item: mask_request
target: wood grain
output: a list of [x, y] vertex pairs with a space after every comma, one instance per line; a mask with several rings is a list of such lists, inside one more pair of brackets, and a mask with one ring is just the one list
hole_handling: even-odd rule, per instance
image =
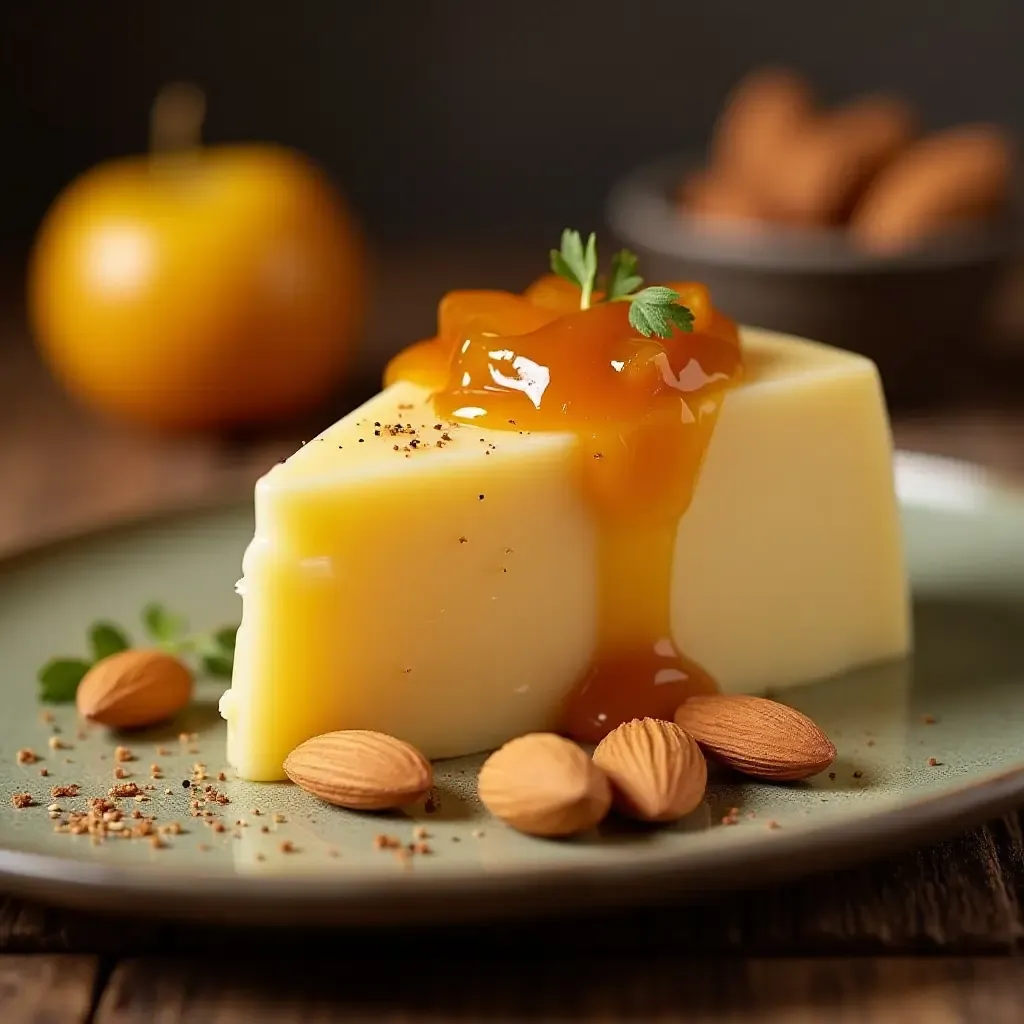
[[1015, 958], [955, 958], [738, 959], [710, 965], [699, 959], [682, 960], [664, 952], [649, 958], [607, 962], [569, 952], [553, 959], [524, 956], [486, 960], [465, 949], [442, 951], [424, 945], [420, 956], [373, 959], [348, 951], [295, 961], [267, 960], [143, 959], [122, 961], [115, 970], [98, 1006], [95, 1024], [170, 1024], [199, 1020], [227, 1024], [321, 1020], [396, 1021], [450, 1021], [601, 1020], [713, 1022], [758, 1020], [762, 1024], [837, 1022], [909, 1022], [913, 1024], [956, 1024], [979, 1021], [1004, 1024], [1020, 1021], [1019, 991], [1024, 979], [1024, 962]]
[[[666, 906], [585, 917], [557, 917], [540, 928], [530, 923], [379, 932], [371, 930], [332, 931], [334, 941], [382, 958], [396, 952], [412, 955], [426, 943], [515, 956], [526, 948], [557, 959], [566, 948], [629, 961], [669, 948], [679, 955], [768, 955], [1008, 952], [1024, 948], [1024, 837], [1021, 818], [1014, 814], [951, 841], [920, 848], [855, 870], [811, 876], [790, 884], [715, 897], [682, 909]], [[104, 953], [111, 956], [163, 952], [218, 952], [226, 948], [258, 951], [275, 938], [261, 930], [204, 928], [49, 909], [9, 897], [0, 903], [0, 951]], [[322, 932], [289, 932], [289, 949], [315, 953], [322, 941]]]
[[98, 958], [83, 956], [7, 956], [0, 957], [0, 1021], [10, 1024], [83, 1024], [90, 1019], [99, 965]]

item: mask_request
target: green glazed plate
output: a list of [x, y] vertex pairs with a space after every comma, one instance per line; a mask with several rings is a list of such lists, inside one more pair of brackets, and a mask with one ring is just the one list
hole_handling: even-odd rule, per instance
[[[120, 737], [95, 728], [81, 739], [73, 708], [55, 708], [55, 723], [44, 723], [36, 698], [35, 671], [51, 654], [83, 652], [85, 627], [98, 616], [131, 623], [144, 603], [155, 598], [186, 612], [195, 626], [213, 626], [238, 619], [233, 587], [252, 524], [249, 508], [208, 509], [122, 526], [9, 558], [0, 568], [0, 888], [46, 901], [128, 912], [265, 923], [402, 923], [506, 916], [675, 898], [727, 887], [748, 887], [814, 870], [831, 870], [894, 848], [947, 835], [1024, 802], [1024, 492], [998, 482], [977, 467], [902, 453], [896, 467], [914, 593], [916, 649], [914, 658], [787, 691], [784, 698], [817, 720], [835, 740], [840, 754], [833, 771], [801, 784], [774, 786], [716, 777], [704, 805], [675, 827], [652, 831], [610, 820], [598, 833], [570, 841], [544, 841], [518, 835], [487, 816], [475, 798], [476, 757], [436, 765], [436, 800], [399, 815], [363, 816], [328, 807], [290, 785], [238, 782], [224, 764], [224, 729], [215, 707], [222, 685], [202, 683], [196, 704], [169, 726]], [[123, 766], [137, 782], [156, 786], [139, 810], [184, 827], [159, 850], [143, 839], [110, 839], [96, 846], [87, 835], [56, 834], [48, 810], [51, 784], [80, 783], [81, 797], [56, 801], [66, 813], [113, 786], [114, 749], [120, 742], [138, 756]], [[199, 760], [231, 803], [216, 808], [223, 832], [190, 817], [183, 781]], [[409, 844], [425, 828], [431, 853], [402, 858], [374, 844], [381, 833]], [[38, 805], [16, 811], [9, 800], [14, 792], [30, 792]], [[27, 746], [43, 755], [38, 765], [17, 764], [17, 750]], [[55, 724], [65, 750], [47, 745]], [[160, 764], [164, 778], [150, 782], [150, 763]], [[195, 742], [179, 742], [181, 732], [199, 734]]]

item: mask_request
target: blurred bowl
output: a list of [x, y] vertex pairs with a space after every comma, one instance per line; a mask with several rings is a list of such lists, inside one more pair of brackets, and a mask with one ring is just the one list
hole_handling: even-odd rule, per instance
[[869, 356], [878, 364], [890, 403], [914, 403], [947, 397], [955, 392], [971, 353], [982, 346], [993, 296], [1012, 251], [1015, 233], [1010, 219], [958, 228], [930, 238], [922, 246], [891, 255], [877, 255], [855, 247], [842, 228], [799, 229], [760, 222], [713, 221], [684, 212], [673, 196], [680, 182], [705, 163], [702, 158], [673, 158], [639, 168], [617, 183], [605, 204], [608, 226], [619, 241], [640, 256], [645, 277], [650, 281], [699, 280], [710, 288], [714, 303], [739, 322], [816, 339]]

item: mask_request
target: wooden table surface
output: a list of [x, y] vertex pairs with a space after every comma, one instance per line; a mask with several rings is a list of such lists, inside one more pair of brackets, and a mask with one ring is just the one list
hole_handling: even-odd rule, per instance
[[[170, 925], [140, 917], [129, 921], [59, 910], [0, 895], [0, 1021], [103, 1022], [358, 1020], [362, 1021], [533, 1020], [945, 1022], [1020, 1022], [1024, 1016], [1024, 895], [1024, 817], [1016, 813], [955, 839], [861, 868], [747, 894], [719, 897], [682, 910], [660, 907], [579, 921], [430, 930], [268, 933]], [[135, 512], [248, 490], [256, 476], [312, 428], [299, 425], [248, 439], [154, 439], [102, 422], [66, 401], [34, 358], [15, 314], [0, 331], [0, 550], [8, 550]], [[905, 447], [971, 458], [1024, 479], [1024, 412], [975, 401], [953, 411], [897, 417], [896, 438]], [[397, 307], [379, 304], [353, 399], [368, 388], [383, 351], [428, 328], [437, 291], [454, 285], [526, 280], [517, 268], [498, 273], [484, 261], [435, 262], [428, 277]]]

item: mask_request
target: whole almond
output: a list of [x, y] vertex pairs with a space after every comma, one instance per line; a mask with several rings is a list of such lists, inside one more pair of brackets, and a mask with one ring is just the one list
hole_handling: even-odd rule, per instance
[[491, 755], [481, 767], [478, 780], [478, 792], [481, 800], [490, 812], [517, 830], [531, 835], [551, 837], [568, 835], [593, 828], [606, 816], [611, 804], [611, 787], [605, 774], [580, 747], [568, 739], [549, 733], [533, 733], [512, 740]]
[[334, 805], [355, 810], [381, 810], [397, 808], [412, 803], [426, 795], [432, 784], [432, 769], [429, 761], [412, 745], [386, 734], [368, 730], [342, 730], [313, 737], [296, 747], [284, 761], [284, 770], [288, 777], [301, 788]]
[[693, 811], [703, 799], [707, 780], [706, 761], [696, 742], [675, 723], [648, 718], [623, 723], [601, 740], [594, 753], [593, 760], [605, 772], [612, 784], [614, 802], [617, 809], [632, 817], [651, 822], [665, 822], [677, 820]]
[[715, 695], [691, 698], [678, 708], [674, 717], [677, 724], [694, 738], [707, 753], [717, 760], [747, 775], [771, 780], [788, 781], [802, 779], [824, 771], [835, 759], [836, 749], [826, 735], [807, 717], [789, 706], [761, 697], [734, 695]]
[[157, 650], [134, 649], [116, 653], [97, 662], [84, 676], [77, 689], [76, 704], [79, 713], [85, 718], [115, 728], [131, 728], [151, 725], [171, 717], [190, 702], [193, 680], [189, 669], [175, 657]]

